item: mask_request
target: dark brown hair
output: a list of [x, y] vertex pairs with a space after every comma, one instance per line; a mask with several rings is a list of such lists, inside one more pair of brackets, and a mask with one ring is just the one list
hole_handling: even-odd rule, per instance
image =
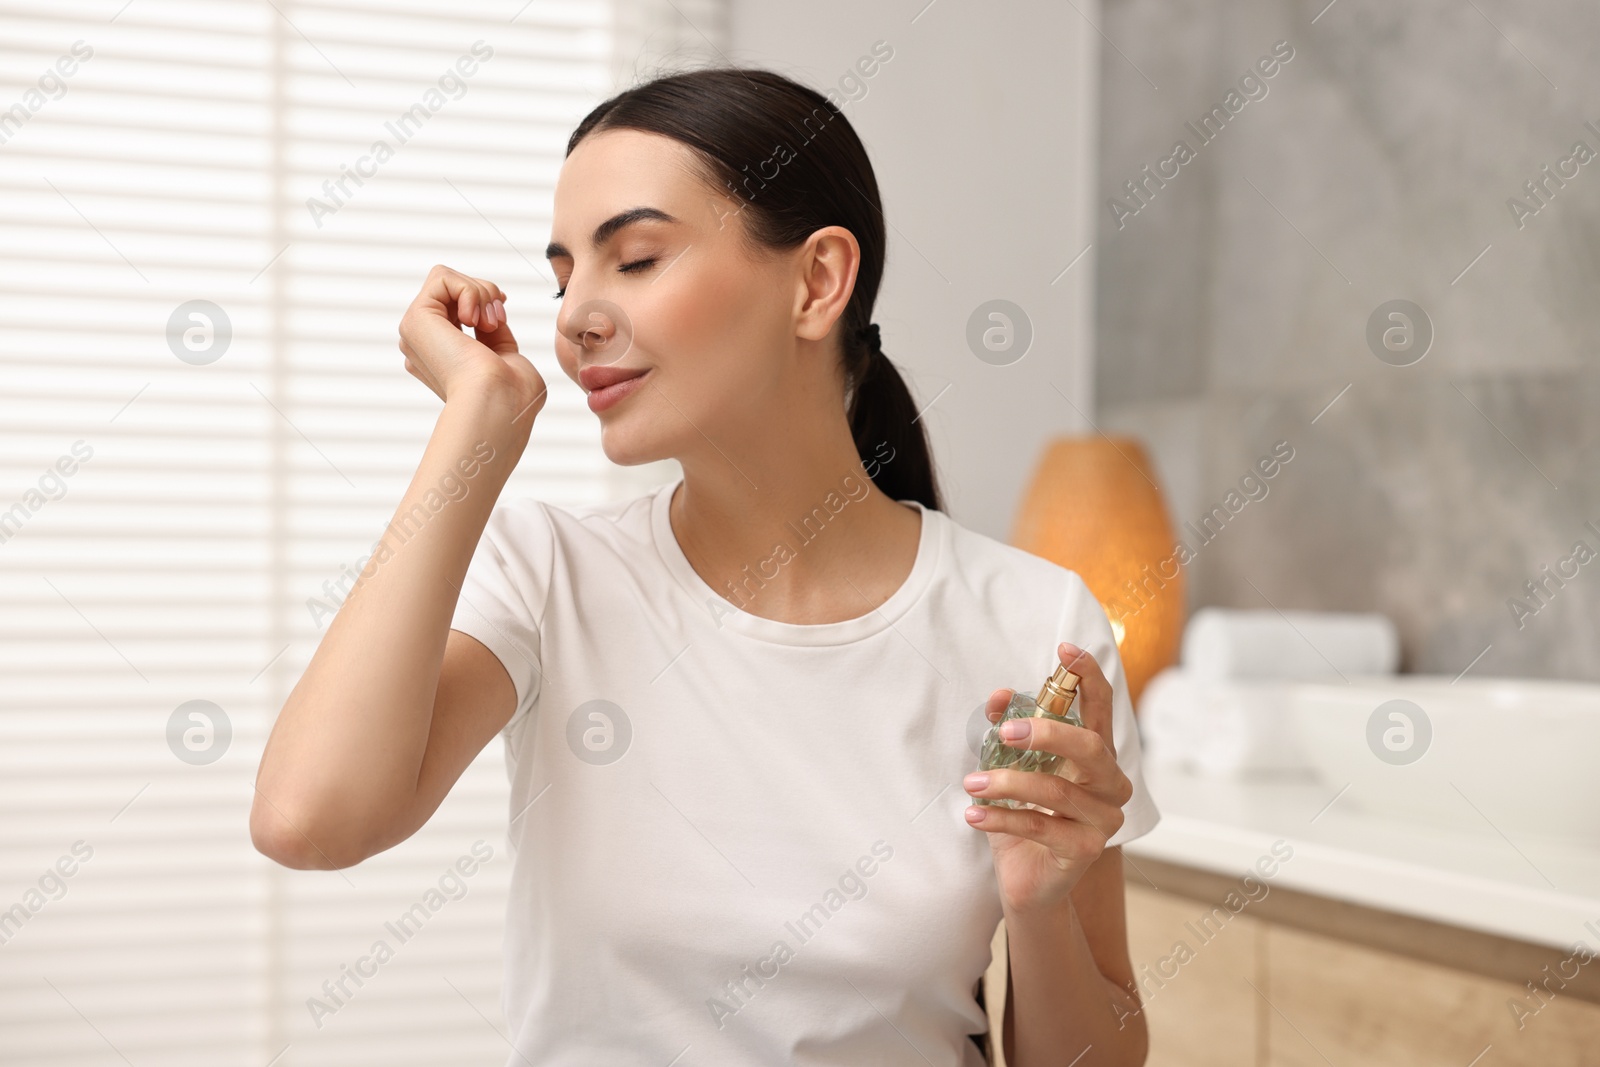
[[621, 92], [595, 107], [575, 129], [566, 147], [569, 155], [586, 136], [609, 128], [633, 129], [665, 135], [695, 150], [711, 188], [727, 188], [740, 203], [746, 238], [759, 247], [790, 250], [821, 228], [838, 224], [855, 235], [862, 254], [854, 289], [841, 319], [844, 368], [850, 396], [848, 419], [856, 449], [877, 487], [892, 500], [916, 500], [932, 510], [943, 510], [929, 448], [911, 393], [893, 363], [859, 334], [868, 326], [883, 274], [886, 250], [885, 225], [876, 179], [863, 145], [840, 109], [820, 93], [775, 72], [754, 68], [714, 67], [663, 75]]

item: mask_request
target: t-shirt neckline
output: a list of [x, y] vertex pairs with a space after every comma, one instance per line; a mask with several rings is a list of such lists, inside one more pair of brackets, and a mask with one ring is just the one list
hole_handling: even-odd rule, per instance
[[883, 603], [856, 618], [817, 624], [800, 624], [771, 619], [746, 612], [712, 588], [691, 565], [671, 529], [669, 508], [674, 492], [684, 479], [680, 478], [655, 490], [651, 505], [651, 526], [656, 549], [668, 571], [714, 626], [724, 627], [756, 639], [779, 644], [819, 646], [851, 643], [888, 629], [919, 599], [930, 583], [944, 549], [944, 513], [928, 508], [915, 499], [899, 501], [917, 508], [921, 515], [919, 542], [913, 567], [898, 589]]

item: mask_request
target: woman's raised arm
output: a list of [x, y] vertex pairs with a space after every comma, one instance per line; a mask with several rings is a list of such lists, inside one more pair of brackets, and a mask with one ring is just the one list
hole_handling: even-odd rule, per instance
[[400, 325], [407, 370], [446, 401], [419, 465], [381, 540], [278, 715], [263, 752], [250, 819], [251, 838], [259, 851], [287, 867], [325, 869], [350, 866], [407, 838], [426, 821], [472, 759], [510, 719], [516, 701], [513, 683], [494, 655], [477, 640], [449, 629], [462, 580], [497, 499], [527, 443], [532, 422], [545, 401], [545, 382], [518, 349], [504, 318], [504, 295], [496, 285], [435, 266]]

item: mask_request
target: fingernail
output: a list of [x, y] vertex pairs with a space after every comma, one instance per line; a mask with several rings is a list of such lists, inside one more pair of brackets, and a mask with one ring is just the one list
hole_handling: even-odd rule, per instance
[[1031, 724], [1021, 719], [1012, 719], [1001, 724], [999, 728], [1000, 737], [1010, 740], [1020, 739], [1028, 736], [1031, 731]]
[[505, 319], [504, 302], [498, 298], [493, 304], [497, 321], [503, 323]]
[[976, 791], [986, 788], [989, 783], [989, 775], [985, 773], [975, 773], [967, 776], [964, 780], [964, 787], [971, 791]]
[[975, 824], [981, 822], [986, 817], [986, 813], [981, 807], [968, 807], [964, 815], [969, 822]]

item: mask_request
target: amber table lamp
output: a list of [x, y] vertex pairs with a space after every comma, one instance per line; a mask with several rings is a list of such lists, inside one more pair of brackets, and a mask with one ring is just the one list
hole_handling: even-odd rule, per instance
[[1162, 494], [1143, 446], [1133, 437], [1061, 437], [1050, 443], [1035, 471], [1016, 518], [1011, 541], [1016, 546], [1077, 572], [1106, 612], [1115, 635], [1135, 707], [1147, 681], [1177, 659], [1186, 608], [1182, 562]]

